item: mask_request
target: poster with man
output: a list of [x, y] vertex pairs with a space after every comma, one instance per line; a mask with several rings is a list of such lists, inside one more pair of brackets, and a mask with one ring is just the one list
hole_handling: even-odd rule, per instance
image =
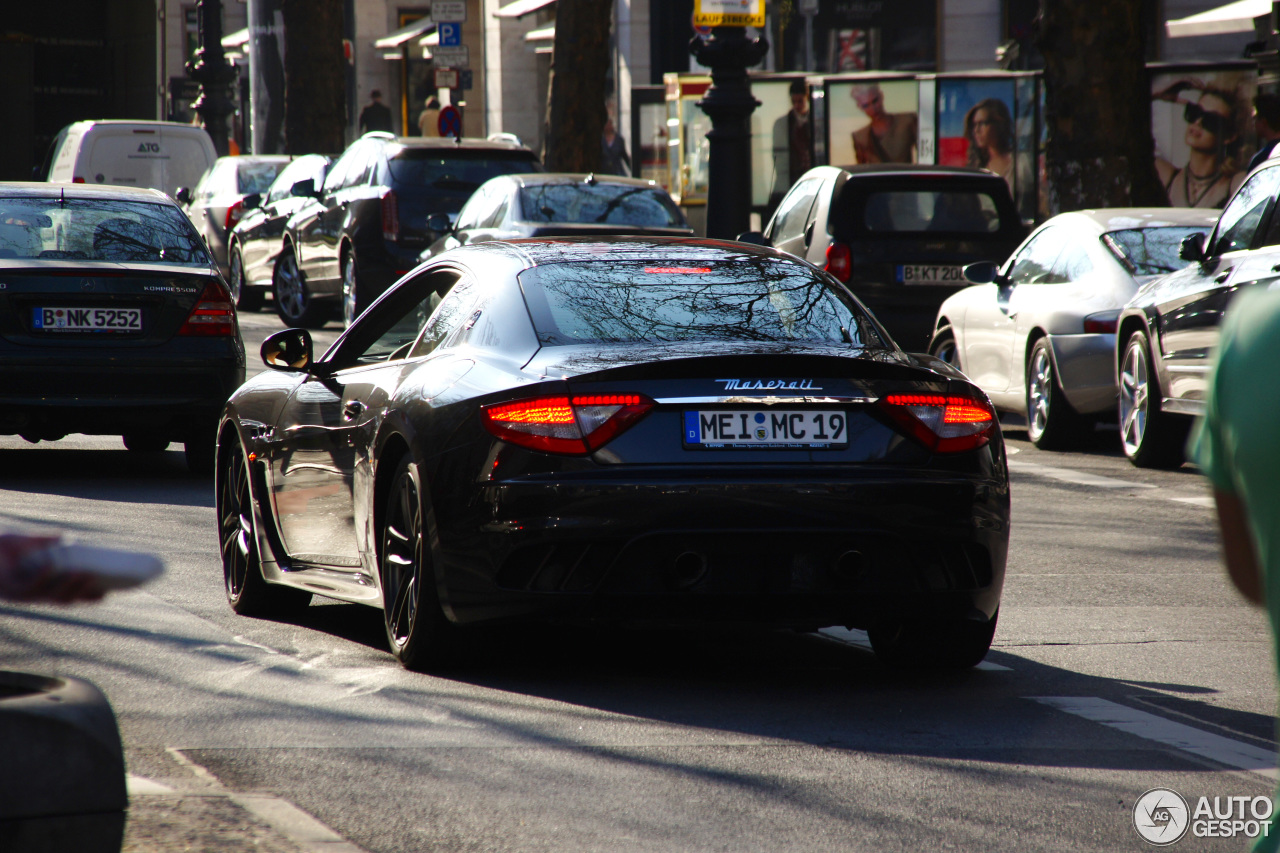
[[919, 109], [919, 84], [913, 79], [860, 79], [828, 82], [826, 96], [830, 118], [828, 149], [830, 164], [841, 166], [876, 163], [912, 163], [918, 161]]

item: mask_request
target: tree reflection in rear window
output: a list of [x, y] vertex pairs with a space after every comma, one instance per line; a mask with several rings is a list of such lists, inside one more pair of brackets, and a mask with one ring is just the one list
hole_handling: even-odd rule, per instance
[[22, 259], [129, 262], [208, 267], [212, 262], [202, 241], [185, 215], [174, 205], [107, 199], [67, 199], [32, 197], [0, 198], [0, 259]]
[[554, 346], [593, 343], [647, 343], [685, 341], [808, 342], [837, 345], [884, 346], [864, 311], [844, 293], [825, 282], [817, 273], [794, 262], [748, 257], [728, 262], [654, 260], [650, 262], [579, 262], [542, 265], [521, 273], [519, 278], [541, 344]]
[[1189, 235], [1207, 233], [1208, 227], [1172, 226], [1128, 229], [1110, 232], [1103, 236], [1103, 242], [1134, 276], [1159, 275], [1181, 269], [1188, 264], [1179, 258], [1179, 252], [1182, 241]]

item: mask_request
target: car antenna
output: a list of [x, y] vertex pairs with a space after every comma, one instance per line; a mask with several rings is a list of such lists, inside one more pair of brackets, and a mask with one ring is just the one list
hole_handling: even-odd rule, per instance
[[587, 175], [584, 182], [589, 185], [594, 185], [598, 183], [597, 179], [593, 172]]
[[65, 187], [60, 187], [60, 207], [65, 207]]

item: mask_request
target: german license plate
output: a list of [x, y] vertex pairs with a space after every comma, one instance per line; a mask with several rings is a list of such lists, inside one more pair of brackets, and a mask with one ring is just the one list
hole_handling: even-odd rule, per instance
[[897, 279], [899, 283], [911, 285], [922, 284], [940, 284], [965, 283], [962, 265], [898, 265], [897, 270]]
[[35, 307], [33, 311], [33, 328], [38, 331], [55, 332], [141, 332], [142, 309], [138, 308], [80, 308], [58, 307]]
[[684, 446], [719, 449], [744, 448], [842, 448], [848, 445], [847, 417], [844, 412], [823, 410], [784, 410], [770, 409], [698, 410], [684, 412]]

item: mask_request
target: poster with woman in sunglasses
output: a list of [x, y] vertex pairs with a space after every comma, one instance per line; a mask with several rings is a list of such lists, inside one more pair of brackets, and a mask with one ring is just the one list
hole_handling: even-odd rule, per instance
[[1208, 208], [1222, 208], [1246, 175], [1246, 165], [1254, 147], [1247, 144], [1249, 111], [1247, 107], [1256, 91], [1256, 81], [1242, 72], [1224, 72], [1201, 79], [1175, 74], [1159, 75], [1153, 79], [1153, 131], [1156, 143], [1156, 168], [1172, 206]]

